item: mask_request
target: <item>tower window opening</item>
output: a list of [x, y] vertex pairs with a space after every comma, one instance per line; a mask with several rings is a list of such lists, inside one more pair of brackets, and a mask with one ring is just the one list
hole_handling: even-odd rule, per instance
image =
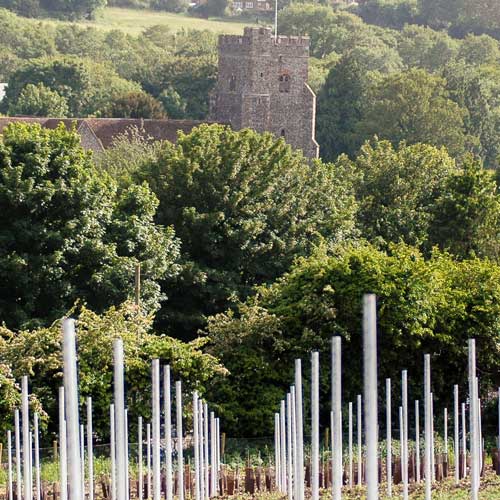
[[285, 129], [281, 129], [280, 136], [284, 138], [286, 137], [286, 134]]
[[279, 77], [279, 91], [283, 93], [287, 93], [290, 92], [291, 78], [289, 74], [281, 74]]
[[235, 91], [236, 89], [236, 78], [234, 74], [230, 76], [229, 87], [230, 91]]

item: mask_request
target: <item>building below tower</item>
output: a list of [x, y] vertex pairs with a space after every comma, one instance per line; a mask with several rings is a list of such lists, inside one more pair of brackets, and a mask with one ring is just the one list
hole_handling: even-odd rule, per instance
[[218, 59], [218, 78], [216, 86], [210, 98], [210, 119], [216, 122], [229, 123], [234, 129], [251, 128], [259, 132], [269, 131], [278, 137], [282, 137], [295, 148], [302, 150], [305, 156], [313, 158], [318, 157], [319, 147], [315, 139], [315, 126], [316, 96], [308, 84], [309, 37], [273, 37], [271, 29], [246, 27], [243, 36], [223, 35], [219, 36]]

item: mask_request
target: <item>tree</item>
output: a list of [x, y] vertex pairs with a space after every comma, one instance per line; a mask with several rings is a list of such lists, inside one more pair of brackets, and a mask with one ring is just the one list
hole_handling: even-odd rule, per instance
[[330, 71], [323, 87], [318, 97], [317, 128], [317, 139], [320, 145], [320, 152], [323, 159], [327, 161], [332, 161], [339, 155], [343, 153], [354, 155], [359, 148], [362, 142], [357, 130], [364, 108], [364, 100], [369, 80], [367, 75], [363, 72], [355, 59], [345, 55]]
[[491, 173], [483, 169], [480, 162], [468, 157], [461, 170], [455, 173], [449, 178], [443, 191], [435, 203], [433, 209], [433, 219], [430, 231], [430, 243], [435, 244], [461, 258], [472, 256], [488, 257], [498, 260], [500, 256], [500, 248], [498, 242], [500, 227], [500, 198], [497, 191], [497, 184]]
[[421, 245], [427, 242], [435, 201], [440, 195], [450, 177], [458, 170], [455, 163], [444, 149], [422, 144], [408, 146], [403, 143], [396, 149], [387, 141], [373, 141], [364, 145], [353, 163], [359, 174], [359, 183], [356, 190], [359, 203], [359, 222], [362, 234], [370, 241], [384, 243], [403, 241], [412, 245]]
[[254, 284], [272, 280], [286, 270], [296, 256], [308, 254], [314, 245], [325, 239], [329, 242], [345, 240], [354, 235], [354, 215], [356, 210], [349, 170], [309, 161], [270, 134], [259, 134], [250, 130], [235, 131], [220, 125], [202, 125], [187, 135], [179, 134], [176, 146], [166, 142], [157, 160], [144, 166], [138, 179], [146, 180], [161, 202], [156, 219], [159, 224], [173, 226], [182, 243], [183, 258], [188, 264], [171, 294], [171, 301], [162, 311], [177, 333], [193, 335], [203, 323], [202, 315], [225, 310], [231, 295], [246, 296]]
[[[478, 361], [482, 373], [481, 392], [486, 398], [490, 390], [495, 391], [499, 381], [500, 267], [492, 262], [475, 259], [457, 261], [448, 254], [436, 251], [427, 260], [416, 249], [399, 244], [383, 252], [370, 245], [359, 245], [340, 248], [330, 255], [321, 251], [306, 259], [300, 259], [289, 272], [270, 286], [257, 288], [256, 294], [236, 309], [209, 318], [206, 332], [212, 341], [211, 352], [216, 353], [229, 372], [228, 377], [211, 385], [210, 398], [219, 401], [218, 409], [225, 431], [250, 436], [270, 435], [274, 424], [274, 413], [293, 380], [294, 359], [302, 358], [305, 363], [312, 350], [318, 350], [323, 361], [320, 377], [321, 401], [330, 401], [331, 391], [329, 363], [332, 336], [342, 336], [343, 401], [352, 401], [362, 390], [362, 296], [369, 290], [377, 295], [378, 379], [392, 378], [397, 392], [401, 366], [409, 371], [409, 394], [421, 394], [423, 383], [423, 353], [431, 354], [435, 413], [452, 403], [451, 383], [456, 383], [466, 392], [467, 368], [467, 338], [476, 338]], [[319, 410], [325, 427], [330, 424], [330, 404], [324, 404]], [[308, 370], [304, 370], [304, 388], [309, 386]]]
[[12, 103], [16, 103], [23, 89], [29, 84], [37, 85], [42, 84], [68, 101], [69, 114], [73, 117], [82, 117], [97, 114], [104, 109], [119, 95], [140, 90], [138, 85], [120, 78], [113, 69], [105, 65], [81, 58], [65, 57], [33, 59], [12, 74], [9, 80], [5, 99], [1, 104], [7, 108]]
[[162, 105], [159, 101], [146, 92], [141, 91], [139, 92], [133, 92], [119, 96], [110, 104], [108, 112], [106, 114], [116, 118], [133, 118], [156, 119], [166, 118], [166, 115]]
[[44, 86], [42, 82], [36, 85], [29, 84], [22, 90], [17, 101], [9, 106], [8, 114], [12, 116], [19, 115], [54, 117], [58, 117], [62, 118], [68, 116], [68, 107], [66, 99], [62, 97], [56, 92]]
[[450, 99], [445, 80], [437, 76], [433, 76], [421, 69], [413, 69], [406, 72], [385, 76], [371, 90], [367, 99], [367, 104], [363, 119], [359, 125], [359, 132], [365, 139], [377, 135], [383, 139], [389, 139], [394, 145], [404, 141], [410, 144], [423, 143], [439, 146], [445, 146], [452, 156], [460, 156], [464, 152], [467, 139], [464, 127], [464, 118], [466, 111]]
[[174, 277], [178, 272], [179, 243], [171, 230], [155, 224], [153, 220], [158, 202], [146, 185], [137, 185], [118, 191], [114, 180], [94, 168], [90, 155], [81, 148], [79, 135], [61, 126], [55, 130], [44, 129], [38, 125], [12, 124], [4, 130], [0, 150], [0, 242], [0, 272], [2, 276], [0, 291], [0, 308], [3, 320], [10, 329], [49, 323], [64, 314], [77, 298], [84, 300], [97, 311], [126, 300], [133, 293], [134, 267], [140, 261], [143, 269], [142, 301], [145, 311], [155, 310], [164, 298], [159, 288], [159, 281]]
[[[65, 316], [75, 318], [77, 329], [80, 406], [84, 409], [87, 395], [93, 397], [93, 418], [94, 430], [102, 440], [109, 439], [109, 406], [112, 401], [113, 365], [113, 341], [117, 338], [123, 339], [126, 365], [127, 404], [130, 425], [133, 429], [139, 415], [147, 419], [151, 417], [151, 378], [150, 373], [151, 359], [156, 358], [171, 366], [173, 377], [182, 379], [184, 395], [194, 390], [204, 393], [207, 386], [215, 377], [224, 375], [225, 371], [214, 356], [203, 353], [202, 348], [207, 344], [207, 339], [200, 339], [187, 343], [159, 334], [152, 329], [153, 317], [139, 312], [133, 303], [124, 303], [117, 307], [112, 307], [99, 314], [80, 304], [75, 305]], [[0, 409], [5, 405], [8, 411], [1, 414], [0, 428], [12, 420], [12, 406], [19, 401], [19, 389], [13, 380], [19, 380], [24, 374], [30, 377], [30, 388], [36, 399], [37, 407], [50, 417], [50, 431], [57, 432], [58, 410], [58, 390], [62, 377], [61, 332], [61, 321], [57, 320], [50, 326], [33, 330], [11, 331], [4, 326], [0, 327], [0, 380], [9, 380], [8, 386], [0, 385], [0, 394], [5, 393], [9, 398], [0, 400]]]
[[458, 57], [466, 62], [466, 64], [471, 66], [487, 64], [496, 64], [500, 63], [500, 45], [498, 41], [491, 37], [486, 35], [477, 36], [470, 34], [462, 41], [459, 52]]

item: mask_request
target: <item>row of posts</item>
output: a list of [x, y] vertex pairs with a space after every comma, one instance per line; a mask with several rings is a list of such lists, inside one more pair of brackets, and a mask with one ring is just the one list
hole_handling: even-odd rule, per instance
[[[85, 436], [87, 443], [87, 462], [88, 500], [94, 500], [94, 465], [92, 415], [92, 398], [86, 398], [87, 430], [79, 422], [77, 360], [75, 324], [73, 319], [64, 319], [63, 324], [63, 363], [64, 385], [59, 388], [59, 446], [60, 500], [83, 500], [85, 496]], [[146, 494], [144, 494], [143, 447], [143, 418], [138, 416], [138, 486], [137, 499], [162, 500], [161, 490], [162, 468], [165, 479], [165, 500], [173, 500], [173, 466], [172, 411], [170, 365], [163, 366], [163, 418], [164, 464], [161, 463], [161, 393], [160, 362], [155, 358], [152, 362], [152, 422], [146, 424]], [[115, 339], [113, 346], [114, 374], [114, 399], [110, 407], [111, 500], [130, 500], [128, 412], [125, 402], [124, 352], [122, 339]], [[218, 477], [221, 469], [220, 440], [220, 421], [195, 391], [193, 395], [193, 439], [195, 462], [195, 500], [205, 500], [218, 495], [219, 483]], [[18, 408], [14, 412], [15, 436], [16, 500], [42, 500], [39, 439], [39, 415], [34, 413], [33, 433], [30, 428], [28, 379], [25, 375], [21, 381], [21, 416]], [[184, 457], [182, 383], [176, 380], [175, 386], [176, 414], [177, 488], [179, 500], [184, 500]], [[12, 455], [12, 437], [10, 429], [7, 433], [8, 457], [8, 500], [14, 500], [14, 485]], [[34, 442], [34, 459], [35, 485], [33, 485], [33, 438]]]
[[[277, 488], [291, 500], [304, 500], [304, 467], [302, 369], [301, 360], [297, 359], [295, 363], [295, 383], [280, 404], [279, 412], [275, 413], [275, 455]], [[363, 339], [364, 421], [365, 427], [367, 500], [374, 500], [378, 498], [379, 481], [377, 363], [376, 301], [373, 294], [364, 295], [363, 308]], [[341, 355], [341, 337], [333, 337], [331, 345], [331, 401], [330, 426], [332, 430], [332, 500], [340, 500], [342, 496], [343, 477]], [[471, 499], [477, 500], [483, 463], [484, 449], [481, 427], [481, 406], [479, 396], [479, 383], [476, 373], [476, 348], [474, 339], [468, 339], [469, 410]], [[424, 354], [424, 464], [425, 499], [430, 500], [432, 496], [432, 484], [436, 477], [435, 468], [434, 418], [430, 355]], [[319, 352], [312, 352], [311, 364], [311, 500], [319, 500], [320, 459], [319, 454]], [[408, 372], [402, 370], [402, 404], [399, 408], [399, 420], [401, 451], [401, 477], [403, 485], [403, 499], [407, 500], [409, 483], [408, 414]], [[466, 426], [465, 403], [462, 403], [462, 457], [463, 471], [460, 471], [459, 400], [458, 385], [454, 385], [454, 432], [455, 482], [467, 474], [466, 453]], [[387, 495], [392, 497], [392, 444], [391, 379], [386, 379], [386, 463]], [[350, 402], [348, 420], [349, 486], [353, 487], [353, 406]], [[362, 479], [362, 419], [361, 394], [357, 396], [358, 448], [358, 485]], [[419, 400], [415, 403], [416, 451], [416, 482], [421, 482]], [[444, 409], [444, 457], [448, 458], [448, 412]], [[499, 444], [500, 440], [500, 392], [499, 388]]]

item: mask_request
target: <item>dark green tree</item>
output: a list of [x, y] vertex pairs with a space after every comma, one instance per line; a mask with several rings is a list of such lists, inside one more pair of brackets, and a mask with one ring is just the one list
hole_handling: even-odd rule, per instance
[[28, 84], [21, 92], [16, 102], [10, 104], [8, 110], [8, 114], [12, 116], [19, 115], [50, 117], [58, 117], [62, 118], [68, 116], [68, 107], [66, 99], [62, 97], [56, 92], [44, 86], [42, 82], [37, 85]]
[[435, 203], [433, 209], [433, 219], [430, 230], [430, 243], [448, 251], [461, 258], [466, 258], [475, 255], [499, 260], [500, 255], [500, 246], [498, 240], [500, 229], [500, 198], [497, 191], [497, 184], [491, 173], [483, 168], [480, 162], [468, 157], [461, 170], [450, 177], [447, 182], [445, 188]]
[[354, 234], [355, 206], [349, 168], [344, 169], [310, 161], [270, 134], [259, 134], [250, 130], [235, 131], [220, 125], [203, 125], [186, 135], [180, 134], [176, 145], [165, 144], [157, 159], [143, 168], [140, 177], [148, 182], [160, 201], [156, 219], [159, 224], [173, 226], [182, 243], [183, 258], [187, 265], [171, 293], [165, 289], [171, 300], [161, 311], [175, 332], [193, 335], [203, 323], [202, 315], [225, 310], [231, 295], [246, 296], [254, 284], [272, 280], [285, 271], [297, 255], [307, 255], [316, 244], [326, 240], [331, 243], [348, 239]]
[[139, 92], [133, 92], [117, 97], [110, 105], [105, 114], [115, 118], [133, 118], [156, 119], [166, 118], [166, 113], [161, 103], [156, 99], [146, 92], [141, 91]]
[[178, 272], [179, 245], [171, 230], [155, 224], [153, 220], [158, 202], [146, 185], [137, 185], [118, 192], [114, 181], [94, 168], [90, 155], [83, 150], [77, 133], [67, 130], [61, 125], [57, 130], [49, 130], [36, 125], [14, 124], [5, 129], [0, 147], [0, 271], [2, 277], [0, 288], [0, 307], [3, 321], [11, 328], [49, 323], [64, 314], [76, 299], [82, 299], [98, 311], [123, 301], [133, 294], [134, 266], [140, 261], [143, 268], [143, 305], [145, 310], [156, 310], [164, 297], [159, 288], [159, 280], [175, 276]]

